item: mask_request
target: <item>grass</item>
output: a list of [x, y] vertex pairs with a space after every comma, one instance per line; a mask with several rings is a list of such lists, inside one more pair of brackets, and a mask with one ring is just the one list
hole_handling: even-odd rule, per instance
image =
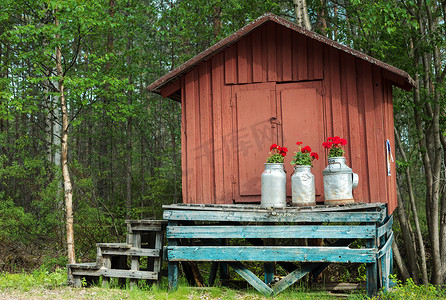
[[[188, 287], [184, 281], [180, 283], [178, 290], [170, 292], [167, 289], [167, 284], [164, 280], [158, 285], [148, 285], [141, 281], [137, 288], [117, 288], [115, 281], [111, 282], [110, 288], [102, 288], [95, 286], [78, 289], [66, 286], [66, 269], [57, 269], [53, 272], [46, 271], [42, 268], [31, 273], [10, 274], [6, 273], [0, 273], [0, 299], [105, 299], [149, 299], [210, 300], [223, 299], [252, 300], [275, 299], [279, 300], [298, 299], [339, 299], [339, 295], [331, 294], [325, 291], [312, 291], [304, 287], [294, 286], [286, 290], [275, 297], [264, 297], [254, 289], [242, 290], [236, 290], [223, 287], [198, 288]], [[374, 299], [446, 299], [444, 291], [431, 286], [417, 286], [411, 280], [404, 284], [399, 281], [397, 285], [391, 292], [381, 293]], [[343, 296], [349, 299], [368, 299], [362, 291], [357, 293]]]

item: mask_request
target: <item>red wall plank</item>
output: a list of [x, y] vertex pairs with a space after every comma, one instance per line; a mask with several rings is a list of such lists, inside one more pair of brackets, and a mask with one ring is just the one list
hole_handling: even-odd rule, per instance
[[292, 47], [292, 43], [291, 39], [292, 33], [290, 29], [282, 29], [283, 31], [282, 42], [283, 42], [282, 53], [282, 75], [283, 73], [282, 80], [285, 81], [292, 81], [292, 53], [291, 55]]
[[300, 35], [298, 35], [298, 44], [299, 50], [297, 54], [298, 56], [298, 80], [307, 80], [308, 78], [308, 64], [307, 37]]
[[364, 98], [365, 120], [366, 142], [367, 159], [369, 176], [370, 194], [370, 202], [379, 202], [379, 188], [377, 154], [376, 136], [377, 134], [375, 124], [375, 117], [373, 93], [372, 68], [370, 64], [362, 62], [363, 68], [363, 74]]
[[211, 84], [211, 66], [209, 60], [199, 64], [199, 80], [200, 102], [200, 112], [199, 117], [200, 121], [201, 151], [201, 166], [202, 176], [201, 180], [202, 184], [202, 195], [203, 199], [209, 199], [211, 202], [214, 198], [215, 190], [213, 152], [213, 120]]
[[195, 115], [198, 109], [196, 101], [199, 97], [196, 97], [194, 86], [195, 78], [195, 74], [194, 70], [185, 74], [185, 100], [183, 100], [185, 106], [186, 126], [186, 152], [187, 150], [186, 161], [187, 167], [183, 170], [184, 174], [182, 175], [187, 177], [187, 194], [183, 198], [184, 203], [196, 203], [197, 199], [197, 187], [196, 189], [197, 179], [196, 175], [197, 167], [197, 150], [195, 145], [197, 145], [196, 136], [196, 127], [197, 127]]
[[379, 181], [378, 191], [379, 195], [378, 202], [387, 202], [386, 183], [386, 164], [385, 159], [386, 155], [385, 146], [385, 137], [386, 135], [384, 131], [384, 106], [383, 95], [382, 76], [380, 70], [376, 65], [372, 69], [373, 83], [372, 81], [374, 92], [373, 90], [374, 102], [375, 126], [376, 136], [375, 134], [376, 153], [378, 165], [378, 172], [377, 177]]
[[277, 68], [276, 64], [277, 60], [276, 45], [276, 28], [275, 24], [271, 23], [269, 23], [265, 26], [267, 26], [267, 38], [266, 36], [267, 41], [266, 45], [268, 46], [267, 50], [268, 72], [268, 81], [276, 81], [277, 79]]
[[322, 51], [323, 47], [322, 48], [322, 43], [313, 40], [313, 58], [312, 62], [313, 74], [313, 78], [316, 79], [322, 79], [323, 77], [323, 55]]
[[[222, 85], [222, 93], [221, 97], [222, 105], [222, 142], [223, 158], [224, 166], [223, 170], [224, 174], [223, 186], [225, 193], [223, 202], [227, 204], [233, 203], [234, 195], [234, 187], [233, 180], [235, 159], [234, 157], [233, 122], [231, 101], [231, 94], [232, 86]], [[221, 182], [216, 182], [216, 184], [221, 184]]]
[[211, 61], [212, 67], [212, 92], [213, 134], [213, 145], [214, 167], [213, 169], [215, 181], [214, 183], [215, 187], [215, 197], [213, 203], [225, 203], [224, 167], [223, 148], [222, 109], [222, 85], [224, 73], [223, 68], [224, 61], [223, 53], [219, 53], [213, 57]]
[[[349, 59], [344, 53], [340, 53], [339, 57], [340, 71], [339, 77], [340, 81], [341, 93], [341, 100], [342, 118], [344, 127], [342, 135], [343, 139], [344, 138], [348, 141], [350, 141], [349, 121], [348, 102], [348, 86], [349, 82], [347, 80], [347, 60]], [[351, 148], [349, 143], [345, 148], [345, 156], [348, 164], [351, 166]]]
[[343, 137], [344, 135], [344, 124], [345, 122], [343, 118], [341, 96], [340, 75], [339, 54], [339, 50], [331, 48], [330, 51], [330, 67], [329, 72], [331, 95], [332, 109], [333, 135]]
[[[323, 81], [324, 104], [324, 108], [325, 130], [325, 136], [324, 140], [329, 137], [333, 135], [332, 106], [331, 95], [330, 76], [326, 76], [326, 77]], [[330, 74], [330, 67], [331, 63], [330, 58], [330, 52], [328, 46], [323, 49], [324, 60], [325, 64], [324, 65], [327, 74]], [[325, 163], [328, 163], [327, 159]], [[326, 154], [325, 157], [326, 159]]]
[[243, 83], [248, 83], [248, 78], [247, 51], [247, 39], [243, 37], [237, 44], [238, 57], [237, 58], [238, 63], [237, 67], [238, 75], [238, 83], [244, 84]]
[[364, 102], [365, 100], [364, 95], [363, 66], [362, 61], [358, 59], [355, 60], [356, 70], [357, 98], [358, 102], [358, 109], [360, 137], [360, 145], [357, 151], [361, 151], [361, 156], [360, 167], [358, 173], [360, 177], [360, 182], [362, 189], [362, 195], [365, 202], [370, 202], [370, 192], [369, 194], [370, 187], [368, 167], [367, 158], [367, 146], [365, 118], [365, 113]]
[[277, 79], [275, 79], [279, 82], [283, 81], [283, 53], [283, 35], [284, 31], [282, 27], [276, 26], [276, 59]]
[[248, 83], [252, 83], [253, 81], [253, 38], [252, 34], [251, 34], [246, 37], [246, 44], [247, 48], [246, 52], [247, 68], [247, 81]]
[[188, 185], [191, 183], [187, 180], [191, 178], [187, 175], [188, 163], [188, 153], [186, 145], [187, 145], [187, 136], [186, 131], [187, 127], [186, 122], [187, 119], [186, 114], [186, 109], [189, 107], [186, 104], [186, 91], [185, 78], [183, 75], [180, 80], [181, 84], [181, 157], [182, 179], [182, 194], [183, 202], [187, 203], [188, 199], [189, 192]]
[[[394, 128], [392, 91], [392, 87], [391, 83], [387, 80], [383, 80], [384, 99], [385, 119], [385, 138], [389, 139], [391, 147], [391, 153], [394, 159], [395, 157], [395, 143]], [[398, 202], [397, 195], [396, 168], [396, 162], [390, 162], [391, 168], [391, 176], [387, 176], [387, 183], [388, 205], [388, 213], [391, 214], [397, 206]]]
[[314, 40], [308, 38], [307, 41], [307, 59], [308, 63], [307, 67], [308, 75], [307, 75], [309, 80], [314, 79]]
[[237, 83], [237, 49], [236, 45], [232, 45], [224, 51], [225, 55], [225, 83], [228, 84], [233, 84]]
[[260, 82], [263, 80], [262, 75], [262, 45], [261, 34], [261, 30], [255, 30], [252, 35], [253, 55], [252, 53], [253, 67], [253, 82]]
[[292, 80], [294, 81], [298, 81], [299, 79], [299, 52], [298, 35], [294, 33], [292, 35], [291, 47], [292, 45], [292, 54], [291, 52], [292, 58]]
[[[361, 173], [361, 160], [363, 159], [362, 152], [363, 145], [361, 143], [360, 119], [359, 115], [358, 106], [359, 106], [357, 96], [358, 93], [356, 83], [357, 74], [356, 76], [355, 58], [350, 57], [345, 57], [345, 77], [347, 93], [348, 111], [348, 130], [349, 134], [348, 143], [348, 147], [350, 151], [350, 166], [355, 173]], [[363, 188], [367, 183], [361, 175], [358, 187], [352, 191], [355, 201], [366, 202], [368, 201], [364, 196]]]
[[261, 37], [262, 53], [261, 51], [262, 59], [261, 57], [262, 65], [262, 82], [267, 82], [268, 80], [268, 46], [269, 42], [268, 37], [268, 30], [267, 26], [263, 26], [259, 29], [261, 33]]

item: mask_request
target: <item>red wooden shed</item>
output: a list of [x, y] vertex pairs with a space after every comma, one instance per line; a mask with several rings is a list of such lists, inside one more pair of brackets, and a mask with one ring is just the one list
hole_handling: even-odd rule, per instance
[[[391, 150], [394, 157], [392, 85], [409, 90], [416, 84], [407, 73], [364, 54], [300, 27], [289, 21], [268, 13], [212, 46], [150, 85], [149, 90], [182, 103], [182, 186], [184, 203], [228, 204], [250, 202], [260, 202], [260, 178], [271, 143], [287, 146], [291, 154], [285, 160], [288, 175], [292, 173], [292, 167], [289, 163], [297, 140], [309, 145], [320, 154], [320, 159], [314, 163], [313, 173], [316, 181], [316, 201], [324, 201], [322, 169], [327, 165], [327, 154], [321, 144], [330, 136], [336, 135], [348, 139], [346, 153], [347, 163], [360, 178], [359, 185], [353, 194], [356, 202], [377, 202], [388, 203], [390, 214], [397, 205], [395, 163], [390, 160], [390, 177], [387, 172], [386, 139], [390, 141]], [[292, 195], [289, 182], [288, 195]]]

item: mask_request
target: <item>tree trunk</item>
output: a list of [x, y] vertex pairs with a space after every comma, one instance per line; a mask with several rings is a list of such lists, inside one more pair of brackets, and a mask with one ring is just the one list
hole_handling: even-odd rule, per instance
[[[411, 178], [409, 170], [409, 167], [405, 167], [405, 174], [408, 188], [408, 192], [412, 210], [416, 234], [420, 253], [421, 264], [422, 278], [423, 284], [428, 285], [428, 279], [426, 257], [425, 248], [418, 216], [417, 208], [414, 195]], [[402, 147], [399, 132], [394, 127], [396, 144], [398, 149], [401, 154], [403, 161], [407, 166], [407, 158]]]
[[[56, 67], [59, 86], [60, 100], [60, 104], [62, 116], [62, 125], [61, 148], [61, 163], [63, 179], [64, 196], [66, 213], [66, 226], [68, 258], [68, 263], [72, 264], [76, 262], [75, 257], [74, 239], [73, 220], [72, 195], [73, 196], [71, 179], [68, 167], [68, 130], [69, 124], [68, 113], [68, 109], [64, 92], [64, 76], [62, 68], [61, 53], [61, 49], [59, 45], [56, 48]], [[56, 27], [59, 26], [59, 22], [56, 17], [55, 22]], [[60, 39], [59, 34], [56, 34], [56, 39]]]
[[[132, 116], [129, 116], [127, 122], [126, 148], [127, 152], [126, 154], [127, 156], [126, 181], [126, 218], [130, 219], [131, 215], [132, 205], [132, 171], [133, 159], [132, 155], [133, 151], [133, 147], [132, 138], [133, 138], [132, 125], [133, 121]], [[130, 88], [128, 95], [128, 105], [132, 107], [132, 101], [133, 93]], [[129, 52], [132, 48], [132, 40], [130, 36], [128, 38], [127, 49]], [[127, 63], [130, 68], [132, 61], [130, 54], [128, 54], [127, 59]], [[133, 86], [133, 81], [132, 72], [130, 72], [129, 79], [129, 84]]]
[[418, 284], [418, 276], [417, 257], [417, 253], [413, 241], [414, 241], [413, 236], [411, 233], [409, 221], [407, 217], [405, 208], [404, 201], [400, 192], [399, 184], [397, 184], [397, 193], [398, 203], [397, 214], [401, 229], [404, 242], [404, 246], [406, 250], [410, 274], [416, 284]]
[[393, 242], [392, 245], [393, 255], [395, 259], [397, 265], [400, 271], [404, 281], [405, 281], [410, 278], [409, 272], [408, 271], [406, 267], [399, 251], [399, 249], [396, 242]]
[[306, 0], [293, 0], [294, 7], [296, 16], [296, 23], [300, 26], [308, 30], [311, 30], [311, 25], [309, 20], [308, 11], [307, 7]]

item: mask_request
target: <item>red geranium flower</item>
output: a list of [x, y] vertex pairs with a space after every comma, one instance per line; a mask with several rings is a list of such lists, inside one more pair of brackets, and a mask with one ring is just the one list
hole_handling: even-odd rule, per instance
[[322, 144], [324, 148], [329, 149], [329, 153], [328, 157], [334, 157], [343, 156], [345, 152], [345, 150], [341, 147], [347, 145], [347, 140], [338, 136], [333, 136], [335, 137], [329, 137], [326, 142], [322, 143]]
[[297, 141], [296, 144], [296, 145], [300, 145], [304, 142], [301, 142]]
[[322, 144], [324, 148], [328, 148], [327, 149], [331, 147], [332, 146], [332, 142], [328, 141], [330, 138], [328, 138], [326, 143], [325, 141], [323, 144]]
[[282, 163], [284, 162], [284, 158], [282, 157], [285, 157], [288, 150], [286, 147], [282, 147], [276, 144], [272, 144], [270, 147], [270, 155], [271, 156], [267, 157], [267, 163]]
[[301, 150], [302, 153], [310, 153], [311, 151], [311, 149], [308, 145], [303, 148]]
[[312, 152], [311, 151], [310, 156], [317, 160], [319, 159], [319, 157], [317, 153], [316, 152]]

